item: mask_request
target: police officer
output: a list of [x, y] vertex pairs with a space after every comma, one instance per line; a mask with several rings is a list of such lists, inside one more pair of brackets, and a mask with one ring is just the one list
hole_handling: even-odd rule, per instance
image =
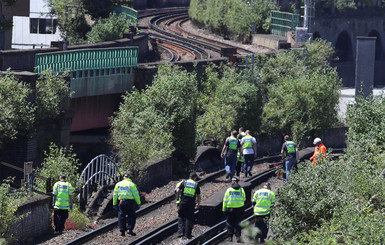
[[[131, 236], [136, 236], [136, 233], [133, 232], [136, 222], [136, 215], [135, 211], [140, 208], [141, 204], [139, 193], [136, 186], [132, 181], [130, 175], [126, 173], [123, 177], [123, 180], [117, 183], [115, 186], [113, 194], [113, 203], [114, 209], [118, 210], [118, 222], [121, 234], [121, 236], [125, 236], [125, 231], [128, 230], [128, 234], [133, 235]], [[126, 225], [128, 219], [128, 228]]]
[[241, 220], [245, 201], [246, 197], [244, 189], [238, 184], [239, 179], [235, 177], [232, 178], [231, 186], [227, 189], [223, 199], [223, 203], [222, 210], [227, 216], [226, 223], [228, 235], [227, 241], [233, 242], [234, 231], [235, 231], [235, 235], [238, 243], [242, 242], [240, 238], [241, 236], [241, 228], [239, 224]]
[[[239, 140], [235, 137], [237, 137], [237, 131], [233, 130], [231, 133], [230, 137], [227, 138], [224, 145], [222, 149], [221, 156], [223, 159], [225, 156], [225, 169], [227, 174], [226, 178], [227, 178], [231, 180], [235, 173], [235, 170], [237, 162], [237, 155], [238, 151], [241, 147]], [[240, 152], [240, 157], [242, 157], [242, 152]]]
[[256, 191], [254, 195], [252, 200], [254, 207], [254, 215], [256, 215], [256, 219], [255, 226], [259, 229], [259, 233], [257, 234], [256, 238], [260, 238], [260, 242], [263, 244], [267, 236], [268, 230], [268, 228], [267, 223], [269, 219], [271, 210], [271, 206], [274, 204], [275, 200], [275, 194], [272, 190], [271, 192], [271, 186], [268, 182], [264, 184], [263, 188]]
[[68, 216], [69, 211], [68, 210], [73, 208], [72, 200], [72, 196], [74, 189], [70, 183], [66, 181], [66, 176], [60, 174], [59, 181], [54, 184], [53, 191], [53, 200], [54, 214], [54, 218], [55, 232], [62, 233], [64, 229], [66, 220]]
[[282, 146], [281, 151], [282, 159], [285, 159], [286, 182], [289, 182], [289, 175], [291, 174], [292, 170], [296, 163], [298, 163], [299, 158], [298, 155], [298, 148], [297, 148], [295, 143], [291, 140], [289, 135], [285, 135], [284, 138], [284, 142]]
[[246, 136], [242, 137], [241, 144], [245, 160], [244, 165], [244, 169], [245, 177], [247, 177], [247, 175], [252, 176], [251, 171], [254, 163], [254, 159], [255, 159], [257, 155], [257, 152], [256, 139], [250, 135], [250, 130], [246, 130]]
[[191, 235], [194, 223], [194, 210], [199, 208], [201, 200], [201, 191], [199, 185], [196, 181], [198, 175], [194, 172], [192, 172], [189, 179], [181, 183], [177, 189], [177, 194], [181, 194], [180, 196], [181, 200], [179, 205], [178, 214], [178, 237], [186, 236], [186, 238], [191, 239], [193, 235]]

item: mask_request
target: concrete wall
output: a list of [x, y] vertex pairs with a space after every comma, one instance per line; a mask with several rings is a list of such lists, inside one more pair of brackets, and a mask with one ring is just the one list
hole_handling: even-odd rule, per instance
[[27, 215], [11, 229], [12, 232], [16, 232], [19, 244], [26, 244], [32, 242], [36, 238], [40, 236], [44, 235], [52, 231], [51, 221], [50, 214], [51, 197], [47, 196], [43, 196], [38, 200], [34, 201], [30, 201], [18, 208], [16, 215]]
[[141, 191], [149, 191], [153, 187], [168, 183], [172, 176], [173, 169], [172, 164], [173, 166], [172, 158], [170, 157], [164, 158], [166, 159], [153, 160], [147, 163], [147, 172], [145, 176], [141, 178], [141, 180], [137, 183]]

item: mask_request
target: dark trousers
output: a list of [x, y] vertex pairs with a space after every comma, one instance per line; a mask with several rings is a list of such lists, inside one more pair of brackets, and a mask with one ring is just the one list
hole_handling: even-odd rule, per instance
[[64, 230], [65, 226], [66, 219], [68, 218], [68, 209], [54, 209], [54, 219], [55, 231], [60, 232]]
[[239, 177], [240, 175], [241, 170], [243, 163], [244, 162], [237, 161], [236, 170], [236, 176]]
[[245, 154], [244, 156], [245, 160], [244, 165], [245, 177], [246, 177], [248, 172], [250, 172], [254, 164], [254, 154]]
[[136, 206], [136, 202], [133, 200], [123, 199], [125, 200], [119, 200], [118, 222], [118, 224], [121, 232], [123, 232], [129, 230], [133, 230], [135, 226], [136, 222], [136, 211], [135, 213]]
[[237, 237], [241, 236], [241, 228], [239, 224], [242, 219], [243, 213], [243, 207], [239, 208], [232, 208], [228, 209], [226, 222], [227, 232], [229, 237], [231, 237], [235, 234]]
[[191, 236], [193, 227], [194, 225], [194, 209], [195, 211], [194, 205], [182, 204], [182, 202], [179, 206], [178, 213], [178, 234], [180, 235], [184, 235], [187, 237]]
[[268, 231], [268, 227], [267, 225], [270, 215], [269, 213], [268, 215], [266, 215], [256, 216], [256, 218], [255, 227], [259, 229], [260, 231], [257, 235], [256, 237], [266, 239]]

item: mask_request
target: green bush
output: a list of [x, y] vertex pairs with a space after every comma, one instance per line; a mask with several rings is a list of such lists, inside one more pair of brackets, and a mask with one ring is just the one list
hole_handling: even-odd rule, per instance
[[28, 135], [35, 120], [35, 105], [29, 101], [29, 96], [31, 95], [32, 91], [27, 84], [19, 81], [9, 72], [12, 72], [8, 69], [6, 74], [0, 77], [0, 149], [5, 140], [16, 139], [17, 135]]
[[17, 216], [15, 214], [19, 206], [23, 204], [27, 199], [25, 193], [21, 191], [16, 191], [11, 189], [10, 185], [13, 181], [12, 177], [4, 180], [0, 187], [0, 215], [1, 219], [0, 226], [0, 239], [0, 244], [5, 244], [9, 241], [15, 241], [13, 235], [10, 231], [13, 225], [14, 225], [19, 221], [23, 219], [27, 215]]
[[176, 66], [170, 65], [163, 65], [158, 68], [158, 72], [154, 78], [152, 86], [148, 86], [145, 90], [141, 91], [134, 90], [123, 97], [123, 101], [112, 121], [112, 131], [113, 141], [118, 152], [119, 159], [123, 166], [123, 170], [138, 173], [143, 169], [143, 164], [150, 159], [158, 158], [162, 158], [173, 153], [177, 158], [187, 160], [193, 159], [196, 153], [195, 136], [195, 117], [197, 90], [197, 83], [195, 73], [189, 73]]
[[[49, 147], [49, 151], [45, 153], [45, 157], [40, 168], [36, 169], [36, 174], [52, 179], [52, 188], [55, 182], [59, 180], [59, 176], [62, 174], [66, 175], [66, 181], [70, 182], [75, 189], [79, 189], [80, 184], [79, 181], [79, 175], [78, 170], [81, 164], [73, 151], [72, 147], [66, 148], [57, 146], [52, 143]], [[36, 179], [36, 189], [42, 192], [45, 192], [45, 184], [46, 182], [40, 179]]]
[[309, 138], [314, 130], [324, 130], [333, 126], [339, 122], [337, 111], [337, 106], [339, 102], [339, 93], [341, 86], [341, 81], [335, 69], [330, 67], [328, 60], [333, 53], [330, 44], [323, 41], [316, 41], [311, 44], [307, 44], [307, 50], [304, 57], [302, 52], [294, 51], [289, 51], [285, 53], [280, 53], [273, 57], [261, 59], [261, 67], [258, 71], [259, 80], [267, 87], [266, 103], [263, 109], [263, 116], [262, 127], [265, 132], [272, 134], [288, 134], [292, 135], [295, 141], [300, 143]]
[[214, 31], [223, 34], [230, 32], [240, 34], [250, 34], [253, 25], [256, 25], [256, 30], [261, 33], [268, 33], [270, 26], [270, 14], [271, 10], [276, 10], [279, 8], [270, 0], [257, 0], [253, 1], [237, 0], [208, 0], [204, 1], [198, 0], [191, 0], [190, 2], [189, 15], [193, 20], [203, 24]]
[[123, 34], [129, 32], [129, 26], [134, 24], [127, 18], [125, 14], [116, 15], [115, 13], [111, 13], [109, 18], [99, 19], [96, 24], [92, 27], [91, 31], [87, 33], [87, 39], [89, 43], [94, 43], [106, 41], [111, 41], [123, 38]]

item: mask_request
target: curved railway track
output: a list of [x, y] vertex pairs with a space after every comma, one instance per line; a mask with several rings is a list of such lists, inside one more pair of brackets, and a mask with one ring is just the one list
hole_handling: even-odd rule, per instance
[[[134, 240], [129, 237], [125, 237], [125, 244], [145, 244], [153, 239], [156, 240], [162, 239], [173, 234], [175, 232], [167, 233], [175, 229], [176, 215], [176, 206], [174, 202], [174, 193], [136, 212], [138, 219], [144, 217], [148, 214], [148, 220], [143, 222], [153, 222], [157, 212], [170, 212], [170, 221], [160, 225], [156, 229], [149, 232], [145, 232], [143, 236], [139, 236]], [[112, 230], [117, 230], [115, 234], [118, 234], [118, 223], [117, 220], [73, 240], [67, 243], [67, 245], [82, 244], [94, 244], [95, 240], [100, 240], [100, 237], [107, 233], [112, 232]], [[221, 189], [229, 185], [224, 181], [225, 171], [222, 169], [198, 181], [199, 182], [206, 199], [207, 198], [215, 193], [215, 189], [210, 191], [214, 191], [210, 195], [208, 190], [214, 187], [218, 190]], [[255, 163], [276, 160], [280, 156], [273, 156], [273, 157], [257, 159]], [[252, 182], [262, 173], [258, 173], [256, 176], [246, 179], [246, 181]], [[272, 174], [276, 170], [269, 169]], [[136, 230], [137, 234], [139, 228], [137, 224]], [[175, 217], [171, 217], [173, 214]], [[167, 226], [171, 226], [168, 229]]]

